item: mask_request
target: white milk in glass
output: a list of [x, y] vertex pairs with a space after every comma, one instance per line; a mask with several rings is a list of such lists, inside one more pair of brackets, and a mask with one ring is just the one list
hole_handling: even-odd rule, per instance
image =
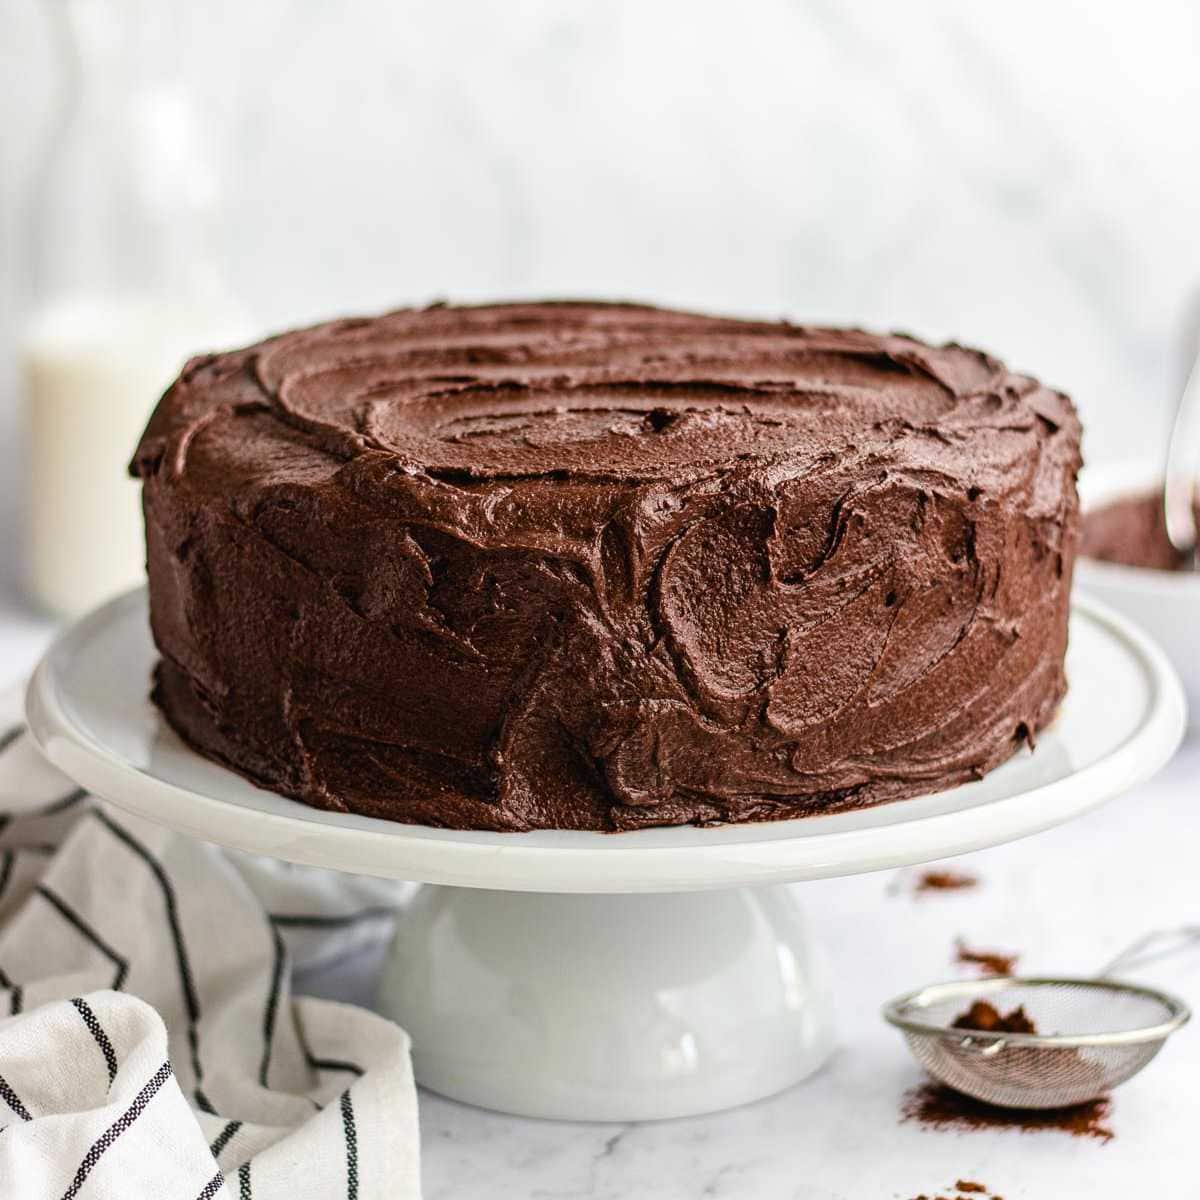
[[244, 338], [244, 324], [230, 314], [147, 299], [61, 301], [43, 310], [28, 329], [22, 347], [28, 457], [27, 555], [29, 590], [42, 606], [61, 615], [75, 615], [140, 582], [144, 577], [144, 551], [139, 488], [126, 469], [156, 401], [191, 355], [236, 344]]

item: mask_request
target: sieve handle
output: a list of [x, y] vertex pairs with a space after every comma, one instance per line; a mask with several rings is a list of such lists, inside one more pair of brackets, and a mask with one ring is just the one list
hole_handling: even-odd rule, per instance
[[1125, 949], [1096, 973], [1097, 979], [1111, 978], [1119, 969], [1128, 967], [1135, 963], [1152, 962], [1172, 955], [1200, 941], [1200, 925], [1187, 925], [1174, 928], [1154, 931], [1142, 936]]

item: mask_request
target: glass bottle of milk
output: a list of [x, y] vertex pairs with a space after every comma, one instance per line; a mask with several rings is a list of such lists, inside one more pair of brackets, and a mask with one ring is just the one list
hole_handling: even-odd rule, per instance
[[77, 614], [142, 580], [144, 555], [138, 488], [125, 469], [158, 396], [191, 354], [236, 344], [250, 334], [250, 321], [222, 284], [210, 247], [220, 206], [219, 182], [208, 157], [197, 106], [182, 77], [184, 46], [171, 27], [179, 7], [156, 0], [59, 0], [43, 10], [54, 24], [64, 79], [62, 113], [33, 196], [26, 322], [20, 344], [27, 430], [27, 562], [30, 593], [45, 609], [64, 615]]

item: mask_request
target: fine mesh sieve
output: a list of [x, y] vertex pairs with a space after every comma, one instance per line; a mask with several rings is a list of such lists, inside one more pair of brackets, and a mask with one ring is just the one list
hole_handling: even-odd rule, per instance
[[[1093, 978], [1008, 977], [934, 985], [895, 999], [884, 1007], [884, 1018], [902, 1031], [915, 1058], [932, 1076], [956, 1090], [993, 1105], [1024, 1108], [1057, 1108], [1094, 1100], [1141, 1070], [1157, 1053], [1168, 1036], [1189, 1020], [1188, 1006], [1164, 992], [1108, 978], [1115, 970], [1169, 954], [1200, 939], [1198, 926], [1143, 937]], [[1033, 1034], [954, 1029], [952, 1024], [973, 1002], [982, 1000], [1005, 1012], [1021, 1006], [1040, 1032]], [[1159, 953], [1147, 953], [1158, 944]]]

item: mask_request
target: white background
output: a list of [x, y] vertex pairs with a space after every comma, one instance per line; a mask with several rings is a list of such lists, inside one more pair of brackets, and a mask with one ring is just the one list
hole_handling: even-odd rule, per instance
[[[1197, 228], [1200, 152], [1200, 9], [1188, 0], [1124, 4], [1066, 0], [856, 2], [759, 0], [743, 3], [415, 0], [210, 0], [201, 6], [158, 0], [177, 9], [169, 40], [147, 50], [206, 98], [226, 180], [227, 216], [219, 245], [234, 286], [264, 326], [439, 297], [466, 298], [553, 294], [628, 296], [720, 309], [906, 329], [978, 343], [1074, 394], [1090, 419], [1091, 455], [1109, 457], [1152, 438], [1179, 383], [1184, 342], [1200, 296]], [[0, 202], [5, 290], [11, 297], [21, 206], [56, 80], [42, 0], [0, 0]], [[124, 0], [132, 12], [151, 0]]]

